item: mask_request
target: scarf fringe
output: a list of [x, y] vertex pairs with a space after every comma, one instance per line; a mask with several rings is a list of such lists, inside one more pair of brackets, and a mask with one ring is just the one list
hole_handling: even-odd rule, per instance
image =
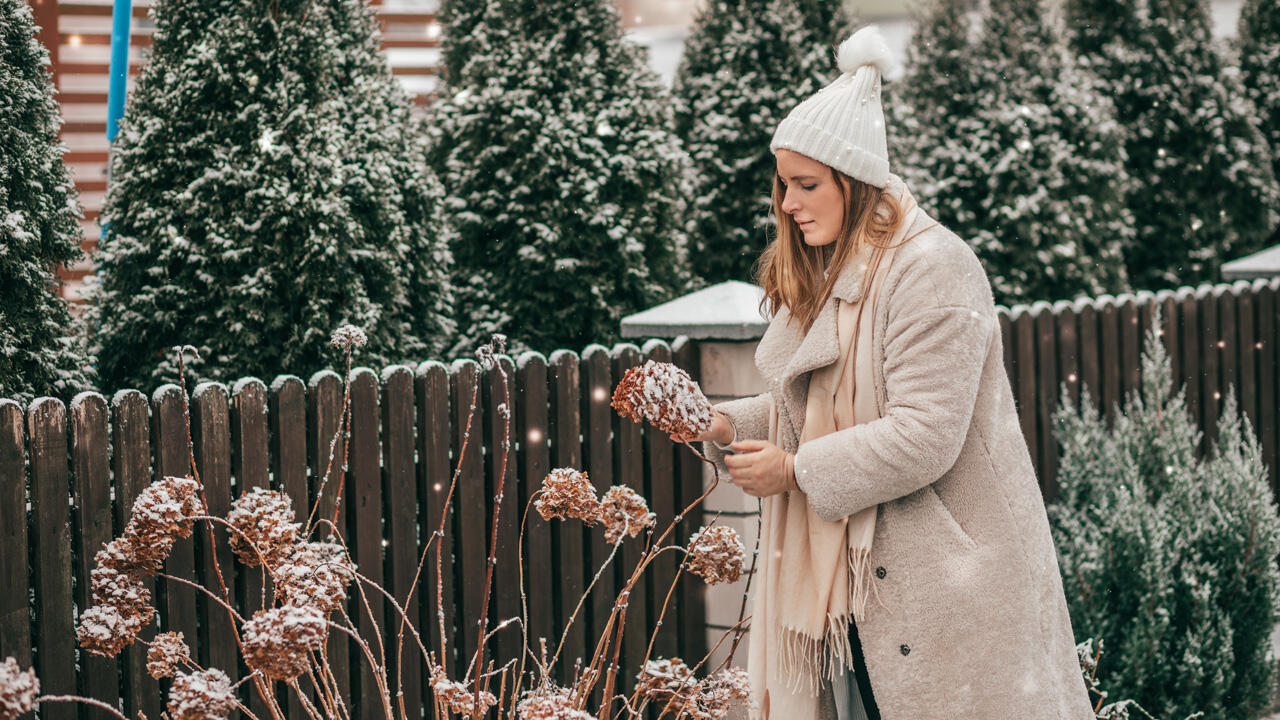
[[811, 695], [818, 695], [821, 680], [832, 681], [840, 671], [853, 669], [853, 652], [849, 637], [849, 623], [865, 621], [865, 604], [873, 592], [881, 607], [888, 609], [879, 596], [877, 584], [872, 582], [869, 548], [852, 548], [848, 549], [850, 611], [840, 614], [827, 613], [822, 635], [818, 637], [809, 636], [794, 628], [780, 627], [774, 644], [780, 651], [776, 670], [790, 691], [797, 692], [806, 691]]

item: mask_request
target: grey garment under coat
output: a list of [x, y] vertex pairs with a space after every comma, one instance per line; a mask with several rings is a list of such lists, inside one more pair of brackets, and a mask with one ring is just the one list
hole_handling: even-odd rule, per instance
[[[771, 389], [766, 394], [718, 404], [734, 423], [740, 439], [767, 439], [770, 402], [777, 403], [783, 450], [795, 453], [796, 478], [814, 511], [829, 522], [879, 504], [871, 557], [876, 589], [858, 626], [871, 686], [883, 720], [955, 720], [959, 718], [1031, 718], [1047, 720], [1095, 720], [1078, 661], [1056, 553], [1041, 492], [1019, 422], [1003, 360], [1002, 340], [989, 281], [977, 257], [965, 242], [921, 212], [907, 235], [932, 227], [899, 248], [877, 303], [873, 329], [873, 374], [880, 419], [847, 428], [798, 446], [811, 371], [837, 360], [836, 297], [852, 302], [861, 295], [861, 273], [853, 266], [842, 268], [831, 297], [809, 331], [803, 335], [783, 307], [773, 318], [755, 353], [756, 365]], [[706, 442], [706, 452], [727, 478], [722, 453]]]

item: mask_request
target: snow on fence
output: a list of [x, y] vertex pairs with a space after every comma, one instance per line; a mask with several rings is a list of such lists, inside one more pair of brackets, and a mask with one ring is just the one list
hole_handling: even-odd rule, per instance
[[[469, 414], [473, 434], [463, 462], [444, 552], [454, 563], [444, 575], [443, 605], [454, 651], [464, 658], [473, 655], [484, 584], [490, 515], [499, 465], [493, 456], [503, 425], [499, 405], [511, 407], [514, 446], [500, 523], [491, 613], [496, 619], [521, 616], [516, 542], [526, 501], [552, 467], [570, 466], [586, 471], [599, 491], [624, 483], [648, 498], [661, 526], [703, 493], [701, 462], [654, 429], [622, 419], [609, 407], [614, 385], [626, 370], [649, 359], [676, 362], [697, 378], [697, 354], [691, 343], [654, 340], [643, 345], [590, 346], [580, 355], [566, 350], [501, 359], [514, 381], [505, 399], [498, 373], [469, 360], [423, 363], [415, 372], [404, 366], [352, 370], [350, 453], [343, 497], [346, 540], [359, 570], [402, 600], [408, 592], [426, 534], [438, 523], [441, 500], [449, 485]], [[131, 646], [116, 660], [80, 654], [77, 674], [74, 608], [87, 609], [92, 555], [124, 526], [133, 498], [155, 478], [187, 474], [190, 464], [180, 387], [166, 384], [149, 398], [135, 390], [121, 391], [109, 400], [96, 393], [81, 394], [68, 407], [54, 398], [37, 398], [25, 412], [12, 400], [0, 400], [0, 655], [36, 667], [45, 693], [82, 693], [155, 719], [162, 711], [160, 686], [146, 673], [145, 647]], [[300, 513], [309, 506], [325, 467], [343, 403], [342, 377], [325, 370], [309, 379], [280, 376], [269, 387], [257, 379], [201, 384], [191, 392], [191, 444], [212, 514], [225, 515], [233, 498], [256, 486], [284, 490]], [[523, 537], [531, 638], [546, 637], [551, 647], [607, 550], [602, 535], [575, 523], [548, 523], [531, 512]], [[161, 629], [182, 631], [200, 663], [243, 678], [230, 620], [190, 587], [157, 578], [154, 589]], [[223, 526], [217, 526], [216, 559], [204, 532], [178, 542], [165, 565], [165, 573], [211, 583], [216, 561], [242, 609], [258, 608], [262, 574], [232, 561]], [[638, 668], [678, 562], [669, 552], [638, 582], [627, 616], [623, 646], [624, 668]], [[673, 598], [654, 648], [655, 657], [703, 657], [706, 648], [702, 583], [685, 581]], [[604, 577], [565, 642], [568, 659], [591, 655], [588, 639], [599, 637], [623, 579], [620, 569], [634, 567], [642, 548], [626, 542], [612, 578]], [[331, 634], [327, 651], [343, 696], [352, 698], [354, 717], [377, 717], [382, 709], [366, 664], [341, 633]], [[434, 571], [432, 562], [408, 613], [428, 647], [438, 647]], [[416, 653], [404, 653], [406, 707], [421, 708], [428, 677]], [[519, 657], [519, 631], [496, 634], [494, 657]], [[98, 711], [67, 704], [44, 707], [45, 718], [99, 717]], [[703, 521], [700, 510], [685, 518], [674, 541], [682, 546]], [[372, 621], [385, 628], [394, 611], [374, 596]], [[371, 621], [356, 597], [347, 609], [362, 630]], [[333, 494], [329, 490], [318, 511], [327, 518], [334, 510]], [[253, 693], [248, 706], [260, 717], [268, 716]], [[290, 719], [305, 717], [295, 703], [289, 707]], [[383, 639], [394, 648], [395, 622]]]
[[1142, 341], [1158, 307], [1161, 313], [1163, 337], [1171, 360], [1175, 392], [1185, 387], [1188, 409], [1205, 435], [1199, 449], [1202, 454], [1216, 435], [1216, 424], [1229, 387], [1233, 388], [1260, 441], [1273, 490], [1277, 490], [1277, 344], [1280, 334], [1279, 277], [1149, 292], [1001, 308], [999, 317], [1004, 342], [1005, 362], [1017, 404], [1022, 430], [1027, 440], [1046, 501], [1057, 498], [1056, 472], [1059, 448], [1052, 438], [1051, 418], [1058, 405], [1061, 384], [1066, 385], [1074, 403], [1079, 401], [1082, 387], [1088, 387], [1090, 396], [1105, 409], [1109, 420], [1124, 396], [1139, 389]]

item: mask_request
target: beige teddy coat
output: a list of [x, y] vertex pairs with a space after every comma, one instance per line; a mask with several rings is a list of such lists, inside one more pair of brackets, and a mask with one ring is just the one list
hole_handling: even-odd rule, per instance
[[[1003, 362], [1002, 340], [989, 281], [973, 250], [954, 233], [936, 225], [898, 249], [878, 302], [873, 333], [873, 376], [881, 419], [829, 434], [797, 448], [811, 371], [837, 360], [836, 301], [830, 298], [808, 333], [803, 336], [783, 307], [771, 322], [757, 349], [754, 359], [771, 392], [717, 405], [732, 419], [740, 439], [767, 439], [770, 396], [777, 400], [783, 450], [795, 453], [797, 481], [817, 515], [832, 521], [880, 503], [870, 558], [881, 606], [873, 594], [858, 630], [873, 693], [883, 720], [1093, 720], [1090, 699], [1081, 673], [1050, 526]], [[850, 263], [839, 275], [833, 295], [850, 302], [860, 297], [861, 273]], [[907, 235], [934, 224], [922, 211]], [[727, 480], [721, 454], [708, 442], [706, 449]]]

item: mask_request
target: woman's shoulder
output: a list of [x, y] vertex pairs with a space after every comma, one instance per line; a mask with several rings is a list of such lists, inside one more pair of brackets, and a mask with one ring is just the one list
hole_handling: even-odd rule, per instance
[[936, 308], [960, 306], [994, 315], [994, 302], [990, 283], [984, 268], [971, 246], [960, 237], [924, 212], [919, 211], [907, 233], [909, 240], [895, 250], [893, 263], [886, 279], [885, 295], [891, 305], [913, 312]]

